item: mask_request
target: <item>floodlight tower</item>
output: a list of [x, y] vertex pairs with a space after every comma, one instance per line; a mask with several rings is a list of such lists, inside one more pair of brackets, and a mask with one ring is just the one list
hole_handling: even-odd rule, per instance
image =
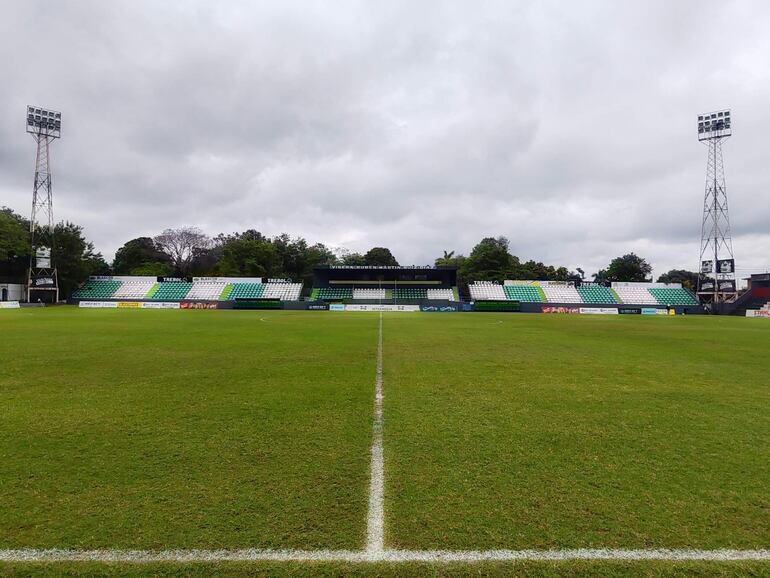
[[729, 109], [698, 115], [698, 140], [708, 146], [708, 153], [700, 250], [700, 272], [698, 286], [698, 294], [702, 302], [714, 304], [734, 301], [737, 296], [735, 276], [735, 265], [730, 228], [722, 149], [722, 141], [731, 136], [731, 115]]
[[33, 292], [44, 291], [55, 292], [55, 301], [58, 301], [59, 295], [57, 270], [51, 258], [51, 251], [53, 244], [54, 227], [49, 150], [50, 143], [61, 136], [61, 113], [34, 106], [27, 106], [26, 131], [32, 135], [36, 142], [37, 147], [30, 227], [30, 237], [32, 253], [30, 257], [27, 290], [27, 300], [31, 302]]

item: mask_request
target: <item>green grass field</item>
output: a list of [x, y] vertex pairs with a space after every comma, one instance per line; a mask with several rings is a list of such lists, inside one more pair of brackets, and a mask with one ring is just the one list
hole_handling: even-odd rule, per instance
[[[770, 322], [743, 318], [391, 313], [383, 316], [385, 548], [412, 550], [452, 550], [600, 548], [770, 549]], [[0, 312], [0, 549], [242, 549], [246, 548], [360, 550], [365, 546], [379, 318], [376, 313], [208, 311], [88, 310], [65, 307]], [[0, 574], [117, 573], [137, 574], [212, 573], [419, 575], [434, 574], [697, 574], [770, 573], [770, 563], [569, 561], [456, 565], [323, 563], [245, 563], [144, 565], [81, 563], [0, 563]]]

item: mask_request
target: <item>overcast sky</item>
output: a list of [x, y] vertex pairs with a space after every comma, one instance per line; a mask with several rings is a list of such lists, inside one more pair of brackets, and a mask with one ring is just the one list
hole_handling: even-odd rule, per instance
[[672, 268], [697, 268], [706, 150], [696, 139], [697, 113], [731, 107], [735, 136], [723, 146], [738, 273], [770, 268], [770, 157], [764, 138], [770, 130], [770, 2], [690, 1], [385, 2], [121, 1], [67, 1], [3, 0], [0, 15], [0, 203], [28, 216], [34, 167], [34, 140], [23, 132], [26, 103], [63, 111], [63, 137], [52, 150], [55, 216], [78, 223], [109, 261], [124, 241], [181, 225], [196, 225], [211, 234], [255, 228], [270, 236], [283, 232], [355, 251], [387, 245], [402, 264], [428, 264], [445, 249], [466, 253], [484, 236], [508, 236], [513, 254], [592, 273], [620, 254], [633, 250], [651, 261], [656, 275]]

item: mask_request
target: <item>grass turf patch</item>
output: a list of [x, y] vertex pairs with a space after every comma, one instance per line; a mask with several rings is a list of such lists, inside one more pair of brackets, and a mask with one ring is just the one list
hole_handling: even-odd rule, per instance
[[589, 547], [644, 548], [767, 548], [770, 543], [770, 461], [766, 458], [770, 437], [770, 364], [766, 355], [770, 324], [756, 324], [741, 318], [683, 317], [679, 318], [609, 317], [484, 314], [443, 316], [390, 315], [384, 325], [385, 456], [386, 470], [386, 545], [413, 549], [564, 548]]
[[57, 577], [62, 576], [94, 577], [111, 576], [137, 577], [150, 576], [158, 577], [171, 576], [206, 577], [233, 576], [354, 577], [358, 576], [395, 577], [513, 576], [528, 577], [616, 577], [621, 576], [689, 578], [700, 577], [715, 578], [741, 576], [766, 576], [769, 567], [767, 563], [747, 562], [714, 563], [694, 562], [637, 562], [589, 561], [543, 562], [520, 561], [520, 562], [437, 565], [433, 564], [356, 564], [334, 563], [238, 563], [232, 562], [213, 564], [125, 564], [57, 563], [42, 564], [22, 563], [0, 565], [0, 577], [23, 576]]
[[0, 344], [0, 548], [238, 548], [243, 547], [360, 548], [365, 540], [371, 413], [377, 342], [377, 316], [334, 316], [310, 313], [218, 311], [86, 311], [68, 307], [14, 311], [0, 320], [5, 338]]

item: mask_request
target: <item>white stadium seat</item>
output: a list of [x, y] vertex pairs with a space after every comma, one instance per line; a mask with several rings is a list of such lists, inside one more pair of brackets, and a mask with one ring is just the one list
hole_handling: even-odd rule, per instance
[[273, 299], [279, 299], [285, 301], [297, 301], [299, 300], [302, 287], [302, 283], [296, 283], [281, 282], [277, 283], [265, 283], [262, 298]]
[[386, 290], [378, 288], [353, 288], [352, 298], [355, 299], [369, 300], [384, 299], [386, 298]]
[[553, 303], [582, 303], [583, 301], [580, 295], [574, 286], [570, 285], [556, 285], [552, 286], [546, 285], [541, 286], [548, 302]]
[[215, 300], [218, 300], [226, 285], [226, 282], [202, 281], [195, 281], [192, 286], [185, 299]]
[[508, 300], [503, 289], [502, 285], [490, 282], [477, 282], [468, 286], [471, 294], [471, 298], [475, 300]]
[[647, 304], [656, 305], [659, 303], [652, 294], [646, 288], [640, 287], [630, 287], [614, 286], [613, 284], [613, 289], [617, 294], [623, 303], [628, 304]]
[[156, 283], [155, 281], [142, 280], [140, 281], [126, 281], [124, 280], [119, 288], [114, 293], [111, 298], [116, 299], [143, 299]]
[[448, 289], [427, 289], [427, 298], [433, 300], [454, 300], [454, 295], [452, 289]]

